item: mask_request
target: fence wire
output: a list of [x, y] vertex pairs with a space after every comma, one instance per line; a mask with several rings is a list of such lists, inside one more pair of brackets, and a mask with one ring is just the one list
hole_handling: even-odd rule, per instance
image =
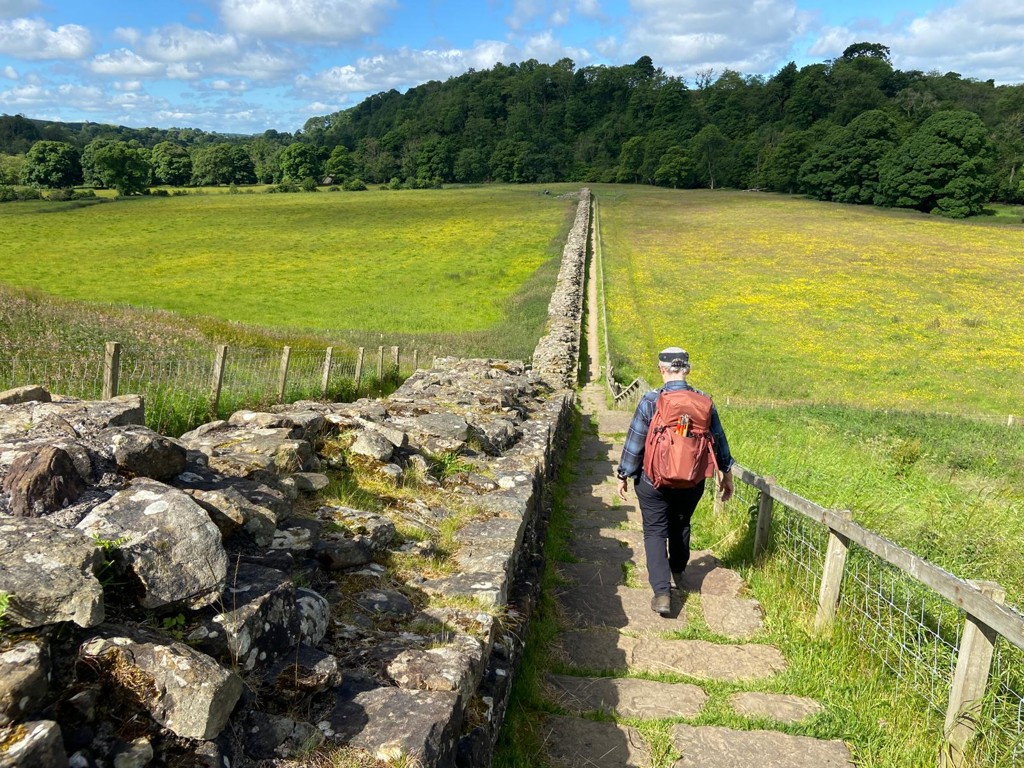
[[[855, 631], [861, 642], [877, 656], [906, 690], [920, 698], [939, 726], [943, 725], [956, 666], [966, 614], [919, 582], [867, 550], [851, 543], [845, 568], [839, 617]], [[972, 716], [978, 733], [968, 746], [963, 765], [979, 768], [1024, 768], [1024, 653], [1001, 638], [997, 640], [989, 690], [980, 711]], [[828, 528], [776, 502], [773, 509], [772, 544], [780, 561], [787, 564], [791, 578], [808, 601], [816, 603], [828, 542]], [[739, 500], [756, 516], [758, 490], [740, 482]]]
[[[222, 418], [237, 410], [265, 408], [277, 403], [311, 399], [349, 401], [365, 395], [377, 395], [399, 385], [404, 377], [412, 373], [415, 353], [403, 355], [393, 347], [366, 349], [357, 383], [357, 352], [338, 348], [332, 353], [326, 391], [323, 384], [327, 350], [302, 349], [290, 351], [283, 395], [281, 389], [283, 349], [228, 348], [215, 413], [213, 406], [215, 349], [179, 351], [123, 349], [120, 360], [118, 393], [141, 395], [144, 400], [147, 426], [163, 434], [178, 435], [212, 418]], [[19, 352], [0, 360], [0, 391], [35, 383], [55, 394], [90, 400], [102, 398], [104, 383], [104, 348], [58, 357]]]

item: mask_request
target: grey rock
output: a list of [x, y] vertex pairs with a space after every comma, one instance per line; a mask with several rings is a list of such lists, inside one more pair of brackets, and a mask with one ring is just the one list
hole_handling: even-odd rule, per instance
[[141, 737], [124, 746], [124, 747], [115, 754], [113, 762], [114, 768], [144, 768], [151, 763], [154, 757], [154, 751], [152, 745], [148, 739]]
[[373, 553], [381, 553], [388, 549], [394, 540], [397, 534], [396, 528], [393, 522], [385, 516], [375, 513], [342, 506], [325, 506], [318, 509], [318, 517], [325, 522], [332, 522], [344, 526], [347, 530], [356, 535], [365, 537]]
[[456, 574], [451, 576], [426, 580], [420, 585], [426, 593], [477, 600], [484, 605], [501, 605], [506, 601], [508, 585], [508, 575], [503, 572], [473, 572]]
[[317, 469], [309, 441], [293, 438], [294, 428], [283, 427], [275, 428], [241, 427], [226, 423], [222, 423], [215, 428], [198, 429], [183, 435], [180, 439], [187, 448], [199, 451], [207, 455], [210, 467], [226, 475], [246, 477], [264, 472], [269, 473], [286, 474]]
[[548, 716], [542, 720], [540, 739], [553, 763], [560, 768], [648, 768], [650, 764], [650, 751], [640, 734], [635, 728], [606, 722], [598, 722], [571, 717]]
[[376, 461], [385, 462], [393, 456], [395, 445], [376, 430], [364, 430], [356, 439], [350, 449], [351, 453], [368, 457]]
[[315, 726], [283, 716], [258, 712], [254, 712], [246, 719], [244, 750], [249, 757], [259, 760], [269, 760], [275, 758], [290, 758], [317, 745], [323, 738]]
[[440, 412], [442, 413], [428, 413], [415, 419], [416, 428], [424, 434], [450, 441], [456, 444], [463, 444], [469, 438], [469, 426], [466, 419], [456, 414]]
[[85, 484], [68, 452], [57, 446], [45, 445], [36, 452], [23, 454], [15, 460], [0, 484], [0, 488], [10, 494], [10, 504], [12, 513], [17, 516], [38, 517], [51, 513], [77, 500], [85, 488]]
[[733, 639], [749, 639], [759, 632], [763, 625], [763, 611], [759, 602], [752, 599], [725, 597], [705, 593], [700, 601], [706, 623], [711, 631]]
[[321, 642], [326, 635], [330, 618], [330, 604], [326, 598], [314, 590], [306, 588], [296, 588], [296, 612], [301, 642], [316, 646]]
[[235, 673], [223, 668], [208, 656], [182, 643], [168, 643], [160, 637], [125, 628], [109, 627], [103, 634], [85, 642], [79, 650], [80, 663], [92, 670], [109, 686], [126, 689], [129, 694], [154, 720], [179, 736], [192, 739], [206, 740], [215, 738], [225, 726], [242, 692], [242, 681]]
[[321, 473], [307, 472], [293, 473], [289, 478], [292, 482], [297, 490], [304, 493], [316, 493], [327, 488], [330, 483], [330, 479], [325, 475]]
[[76, 527], [89, 535], [111, 541], [126, 539], [113, 553], [115, 561], [134, 576], [142, 590], [137, 600], [142, 607], [157, 610], [186, 605], [193, 609], [212, 604], [219, 596], [224, 586], [227, 572], [227, 559], [220, 532], [203, 509], [184, 492], [153, 480], [139, 478], [133, 481], [128, 488], [95, 509]]
[[810, 698], [790, 695], [748, 692], [734, 693], [729, 697], [728, 702], [734, 712], [742, 716], [754, 718], [765, 718], [787, 723], [798, 723], [824, 711], [822, 705]]
[[379, 759], [390, 762], [405, 757], [426, 766], [447, 765], [451, 762], [461, 722], [461, 714], [457, 709], [459, 698], [455, 693], [401, 689], [390, 687], [359, 690], [343, 685], [337, 696], [336, 704], [332, 712], [317, 726], [333, 741], [368, 750]]
[[51, 402], [51, 395], [46, 389], [38, 385], [27, 385], [0, 392], [0, 405], [7, 405], [31, 402]]
[[60, 728], [56, 722], [42, 720], [27, 722], [6, 730], [0, 728], [0, 744], [5, 745], [0, 751], [0, 768], [67, 768], [68, 759], [63, 747]]
[[120, 470], [134, 476], [147, 477], [161, 481], [168, 481], [184, 471], [186, 464], [186, 449], [182, 444], [175, 440], [162, 436], [140, 424], [104, 429], [96, 437], [96, 441], [111, 452]]
[[367, 590], [358, 594], [355, 599], [360, 608], [370, 614], [396, 617], [410, 615], [416, 611], [410, 600], [400, 593], [388, 590]]
[[23, 720], [40, 708], [47, 693], [50, 669], [48, 647], [41, 639], [27, 639], [19, 641], [15, 640], [13, 646], [0, 651], [0, 727], [7, 726], [18, 720]]
[[510, 449], [517, 441], [519, 434], [514, 423], [506, 418], [489, 418], [475, 420], [471, 425], [470, 437], [477, 441], [485, 452], [492, 456], [498, 456]]
[[316, 545], [315, 554], [322, 567], [329, 571], [338, 570], [361, 566], [371, 562], [373, 553], [369, 544], [363, 537], [356, 539], [349, 539], [339, 534], [329, 533], [322, 536], [320, 542]]
[[408, 445], [408, 435], [399, 428], [385, 424], [378, 424], [372, 423], [368, 425], [370, 430], [378, 433], [386, 439], [396, 448], [402, 448]]
[[295, 520], [290, 526], [278, 528], [274, 533], [270, 546], [272, 550], [285, 550], [298, 553], [304, 553], [312, 551], [315, 547], [319, 538], [319, 526], [314, 524], [310, 521]]
[[552, 690], [551, 699], [559, 706], [569, 711], [581, 714], [592, 711], [601, 711], [629, 718], [646, 719], [659, 719], [671, 717], [697, 717], [710, 697], [696, 685], [667, 683], [631, 678], [594, 678], [563, 675], [549, 675], [548, 683]]
[[423, 650], [409, 650], [399, 653], [386, 667], [387, 675], [401, 688], [411, 689], [456, 692], [463, 702], [467, 701], [477, 686], [482, 669], [482, 648], [474, 638], [463, 636], [466, 642], [459, 647], [454, 645]]
[[292, 652], [282, 656], [267, 674], [267, 682], [280, 694], [288, 698], [313, 693], [318, 693], [342, 685], [343, 675], [336, 658], [332, 655], [304, 644], [299, 646]]
[[672, 728], [672, 743], [684, 755], [672, 768], [852, 768], [853, 764], [849, 750], [842, 741], [828, 741], [767, 731], [738, 731], [722, 727], [708, 726], [696, 727], [680, 724]]
[[71, 621], [83, 627], [95, 626], [104, 620], [103, 590], [95, 575], [102, 563], [102, 556], [94, 541], [79, 531], [57, 528], [47, 521], [22, 518], [0, 518], [0, 590], [11, 596], [6, 617], [15, 626], [27, 628]]
[[378, 469], [379, 473], [389, 478], [392, 482], [397, 483], [403, 477], [403, 470], [399, 465], [392, 463], [386, 463], [381, 465]]
[[184, 489], [203, 506], [226, 537], [237, 530], [239, 525], [260, 547], [269, 545], [278, 524], [291, 516], [292, 504], [281, 491], [254, 480], [223, 476], [204, 468], [180, 474], [175, 480], [175, 486]]

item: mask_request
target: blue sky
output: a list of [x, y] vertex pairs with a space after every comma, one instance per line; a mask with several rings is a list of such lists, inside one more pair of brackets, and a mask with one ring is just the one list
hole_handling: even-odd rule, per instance
[[668, 74], [690, 78], [700, 69], [770, 75], [791, 60], [803, 64], [835, 57], [850, 43], [866, 41], [889, 45], [897, 68], [961, 72], [962, 76], [1005, 83], [1024, 83], [1024, 0], [543, 0], [62, 0], [0, 0], [0, 112], [46, 119], [115, 123], [137, 127], [192, 127], [225, 132], [295, 131], [310, 117], [350, 107], [372, 93], [393, 88], [403, 91], [422, 82], [531, 58], [547, 63], [569, 56], [579, 66], [629, 63], [646, 54]]

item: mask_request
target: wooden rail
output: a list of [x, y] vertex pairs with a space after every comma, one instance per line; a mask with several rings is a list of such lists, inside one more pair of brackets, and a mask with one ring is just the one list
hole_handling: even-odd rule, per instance
[[853, 522], [849, 511], [827, 509], [780, 486], [771, 478], [761, 476], [738, 464], [733, 464], [733, 478], [758, 490], [759, 497], [754, 546], [754, 558], [761, 558], [769, 546], [773, 507], [776, 502], [825, 526], [830, 535], [822, 573], [815, 629], [820, 632], [828, 631], [841, 600], [841, 588], [849, 546], [852, 541], [964, 611], [965, 623], [954, 676], [951, 682], [945, 721], [947, 748], [940, 758], [940, 766], [954, 768], [961, 765], [965, 745], [973, 737], [977, 723], [976, 713], [987, 688], [996, 637], [1001, 636], [1018, 649], [1024, 650], [1024, 616], [1002, 604], [1005, 591], [996, 583], [966, 581], [931, 563], [889, 540]]

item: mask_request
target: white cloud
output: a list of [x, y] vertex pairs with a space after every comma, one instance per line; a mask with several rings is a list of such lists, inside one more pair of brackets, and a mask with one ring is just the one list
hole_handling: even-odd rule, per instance
[[21, 18], [0, 23], [0, 53], [27, 60], [57, 60], [62, 59], [77, 60], [88, 56], [92, 48], [92, 40], [89, 31], [84, 27], [72, 24], [64, 25], [52, 30], [43, 20]]
[[0, 71], [0, 75], [7, 79], [12, 80], [19, 80], [19, 73], [15, 70], [13, 66], [7, 65]]
[[137, 80], [131, 81], [122, 81], [113, 83], [113, 86], [116, 90], [124, 92], [136, 92], [141, 90], [142, 86], [141, 82]]
[[814, 56], [838, 57], [849, 44], [865, 40], [878, 41], [890, 47], [894, 65], [902, 69], [957, 71], [967, 77], [982, 79], [992, 78], [1000, 82], [1024, 82], [1024, 7], [1016, 0], [963, 0], [957, 3], [883, 29], [869, 26], [834, 27], [823, 30], [808, 51]]
[[246, 92], [249, 88], [247, 83], [241, 80], [231, 81], [220, 79], [211, 82], [210, 86], [213, 90], [238, 93]]
[[585, 49], [564, 46], [549, 30], [530, 37], [523, 43], [521, 53], [522, 57], [528, 59], [536, 59], [542, 62], [554, 62], [565, 57], [571, 58], [576, 64], [587, 63], [592, 59], [591, 54]]
[[166, 71], [167, 77], [171, 79], [188, 81], [197, 79], [203, 76], [204, 69], [201, 63], [190, 64], [184, 63], [174, 63], [167, 66]]
[[234, 58], [227, 58], [218, 62], [210, 62], [209, 69], [220, 74], [257, 80], [276, 80], [290, 75], [295, 72], [297, 65], [294, 57], [289, 57], [281, 53], [272, 52], [261, 47], [251, 51], [247, 51]]
[[281, 39], [332, 44], [352, 41], [375, 34], [384, 18], [385, 12], [395, 6], [395, 0], [220, 0], [221, 17], [226, 27], [232, 31], [270, 39]]
[[506, 23], [512, 30], [516, 31], [520, 30], [542, 14], [544, 10], [544, 4], [543, 0], [514, 0], [511, 13], [505, 19]]
[[810, 16], [798, 9], [795, 0], [721, 0], [712, 4], [699, 0], [631, 0], [631, 16], [621, 42], [614, 46], [606, 39], [597, 49], [619, 61], [631, 61], [648, 54], [656, 65], [673, 74], [685, 74], [709, 67], [721, 70], [727, 68], [750, 74], [770, 72], [787, 55], [793, 43], [806, 30]]
[[430, 80], [444, 79], [461, 74], [470, 68], [483, 69], [491, 67], [498, 61], [514, 61], [515, 50], [508, 44], [496, 41], [482, 41], [472, 49], [424, 50], [416, 51], [404, 48], [391, 54], [358, 59], [354, 64], [335, 67], [309, 76], [301, 75], [295, 81], [296, 87], [300, 92], [318, 94], [362, 94], [411, 87]]
[[166, 67], [162, 63], [146, 59], [132, 51], [125, 49], [120, 49], [111, 53], [98, 54], [89, 65], [89, 69], [96, 74], [120, 77], [153, 76], [161, 75], [166, 72]]
[[172, 25], [147, 35], [138, 42], [139, 51], [154, 60], [167, 63], [189, 63], [211, 59], [221, 59], [237, 56], [239, 52], [239, 44], [234, 35], [221, 35], [201, 30], [192, 29], [179, 25]]

